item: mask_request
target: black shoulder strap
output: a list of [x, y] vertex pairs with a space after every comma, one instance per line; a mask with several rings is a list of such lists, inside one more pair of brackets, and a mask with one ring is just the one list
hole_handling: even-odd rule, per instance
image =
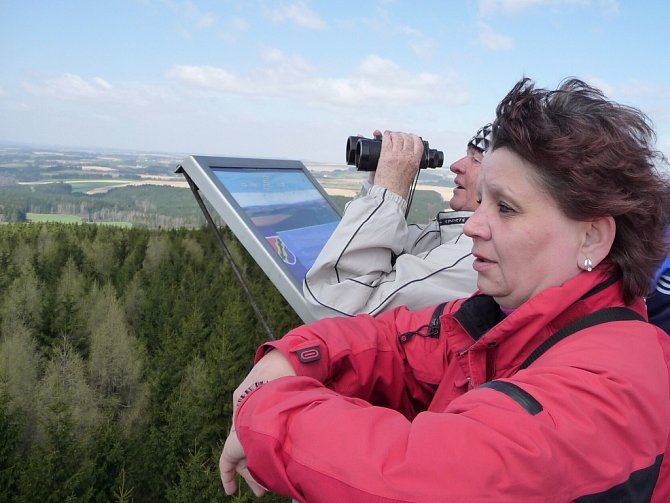
[[445, 302], [438, 305], [435, 309], [432, 315], [428, 328], [427, 337], [434, 338], [438, 338], [440, 331], [440, 321], [439, 319], [443, 312], [447, 302]]
[[568, 336], [574, 333], [598, 324], [616, 321], [629, 321], [633, 320], [646, 321], [640, 314], [630, 309], [622, 307], [610, 307], [588, 314], [583, 317], [576, 320], [555, 333], [542, 343], [524, 362], [519, 368], [519, 370], [525, 369], [549, 349]]

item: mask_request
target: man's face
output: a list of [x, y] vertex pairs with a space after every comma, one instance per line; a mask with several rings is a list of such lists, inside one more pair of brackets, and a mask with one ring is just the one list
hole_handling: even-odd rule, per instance
[[456, 174], [455, 181], [456, 187], [449, 203], [451, 208], [456, 211], [474, 211], [478, 208], [476, 189], [476, 184], [480, 169], [481, 162], [483, 158], [483, 153], [473, 146], [468, 144], [466, 155], [462, 158], [452, 164], [450, 170]]

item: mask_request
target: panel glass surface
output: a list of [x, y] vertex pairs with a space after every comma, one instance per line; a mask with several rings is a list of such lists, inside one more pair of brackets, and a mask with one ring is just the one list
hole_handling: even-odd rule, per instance
[[287, 265], [300, 285], [307, 271], [313, 264], [319, 253], [335, 229], [341, 218], [300, 169], [244, 168], [229, 168], [212, 166], [212, 171], [240, 207], [281, 259]]

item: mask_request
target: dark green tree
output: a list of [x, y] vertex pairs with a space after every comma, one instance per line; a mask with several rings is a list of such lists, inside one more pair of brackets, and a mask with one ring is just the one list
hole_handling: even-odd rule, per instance
[[81, 443], [68, 405], [61, 401], [50, 403], [43, 427], [45, 435], [44, 442], [31, 451], [18, 478], [18, 495], [16, 499], [17, 503], [49, 502], [58, 503], [68, 501], [91, 501], [95, 482], [86, 476], [87, 451]]
[[78, 269], [74, 260], [69, 258], [62, 270], [56, 287], [53, 318], [51, 324], [51, 332], [61, 336], [67, 336], [77, 350], [84, 356], [88, 355], [89, 343], [87, 321], [87, 303], [86, 279]]
[[[18, 326], [25, 326], [40, 339], [40, 331], [42, 320], [42, 311], [43, 287], [30, 263], [23, 262], [17, 278], [9, 285], [4, 294], [0, 306], [0, 317], [2, 321], [1, 329], [3, 333], [12, 333]], [[42, 340], [41, 342], [49, 345], [50, 341]]]
[[143, 380], [143, 366], [144, 356], [142, 347], [136, 339], [129, 331], [122, 308], [117, 299], [114, 288], [109, 283], [101, 291], [92, 308], [93, 315], [90, 319], [90, 350], [87, 373], [90, 384], [95, 391], [99, 406], [103, 408], [105, 416], [123, 424], [125, 433], [142, 427], [146, 419], [145, 412], [148, 399], [148, 386]]
[[10, 417], [21, 417], [21, 424], [20, 451], [16, 454], [23, 455], [37, 442], [37, 410], [35, 406], [38, 400], [37, 394], [38, 380], [41, 364], [35, 343], [29, 331], [22, 325], [17, 325], [11, 333], [1, 335], [0, 340], [0, 392], [3, 398], [4, 404]]
[[0, 503], [15, 501], [18, 494], [17, 479], [21, 475], [20, 464], [20, 439], [24, 420], [21, 414], [10, 405], [11, 399], [10, 395], [4, 389], [2, 382], [0, 382]]

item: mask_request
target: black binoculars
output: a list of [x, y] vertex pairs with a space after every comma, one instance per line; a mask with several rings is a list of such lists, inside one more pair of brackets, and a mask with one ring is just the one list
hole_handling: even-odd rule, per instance
[[[351, 136], [347, 138], [346, 149], [346, 160], [348, 165], [355, 165], [358, 171], [376, 171], [381, 149], [382, 142], [381, 138], [376, 138], [370, 139], [357, 136]], [[422, 140], [424, 148], [422, 158], [419, 167], [421, 169], [442, 167], [444, 160], [444, 155], [442, 151], [430, 149], [427, 141]]]

